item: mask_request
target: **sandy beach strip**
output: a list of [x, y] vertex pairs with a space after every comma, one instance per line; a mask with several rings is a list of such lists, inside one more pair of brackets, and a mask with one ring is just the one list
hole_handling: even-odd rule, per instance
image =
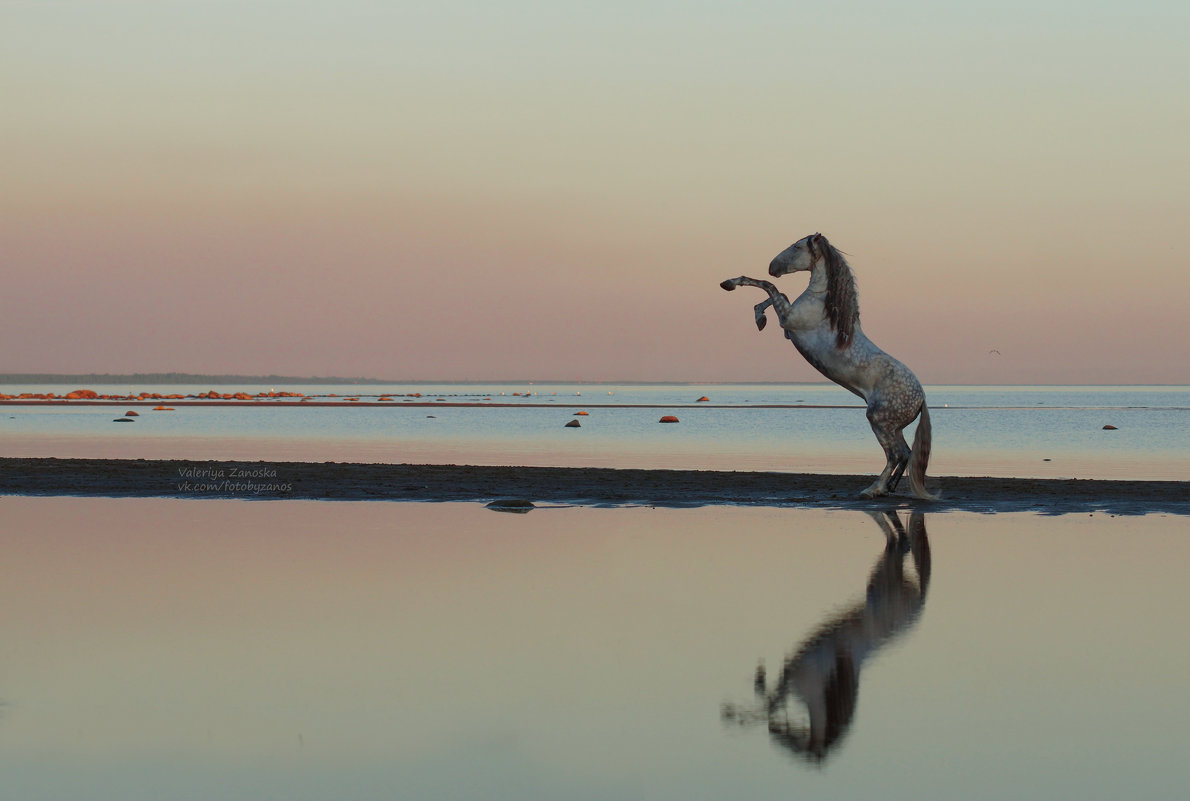
[[691, 507], [711, 505], [740, 505], [850, 509], [920, 508], [924, 511], [941, 511], [1140, 514], [1159, 513], [1190, 515], [1190, 482], [970, 477], [931, 477], [931, 488], [942, 493], [941, 501], [923, 502], [904, 494], [868, 501], [855, 497], [872, 479], [868, 476], [797, 473], [446, 465], [100, 459], [0, 458], [0, 495], [341, 500], [448, 501], [487, 502], [516, 498], [540, 505], [556, 504]]

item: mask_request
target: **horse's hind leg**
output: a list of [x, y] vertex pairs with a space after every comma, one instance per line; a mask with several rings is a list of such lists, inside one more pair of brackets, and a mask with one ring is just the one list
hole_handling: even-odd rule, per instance
[[870, 498], [888, 495], [898, 482], [909, 460], [911, 451], [902, 433], [902, 429], [889, 419], [897, 416], [885, 407], [874, 405], [868, 408], [867, 415], [874, 433], [886, 456], [886, 466], [875, 482], [861, 493], [861, 497]]
[[[905, 449], [899, 456], [898, 464], [895, 467], [889, 479], [888, 486], [890, 492], [895, 491], [909, 462], [911, 454], [911, 450], [906, 443]], [[901, 442], [904, 443], [903, 435], [901, 435]]]

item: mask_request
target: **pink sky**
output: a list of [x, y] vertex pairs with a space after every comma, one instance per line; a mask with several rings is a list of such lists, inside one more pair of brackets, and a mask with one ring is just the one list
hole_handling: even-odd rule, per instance
[[[1190, 274], [1183, 237], [1190, 169], [1183, 149], [1190, 102], [1180, 85], [1190, 60], [1178, 43], [1186, 15], [1157, 2], [1127, 25], [1095, 14], [1059, 25], [1044, 2], [1008, 10], [1037, 15], [1030, 26], [989, 4], [958, 15], [864, 23], [837, 10], [819, 20], [820, 35], [790, 48], [786, 12], [749, 8], [727, 17], [706, 8], [674, 19], [657, 9], [545, 12], [514, 1], [498, 15], [399, 10], [354, 1], [333, 17], [264, 4], [115, 4], [103, 10], [17, 2], [0, 36], [0, 112], [7, 162], [0, 188], [0, 372], [192, 372], [364, 376], [398, 379], [819, 380], [775, 327], [756, 333], [750, 309], [762, 296], [718, 289], [724, 277], [764, 274], [770, 258], [798, 237], [820, 230], [849, 255], [859, 281], [864, 331], [929, 383], [1190, 383]], [[804, 288], [804, 276], [781, 280], [790, 295]]]

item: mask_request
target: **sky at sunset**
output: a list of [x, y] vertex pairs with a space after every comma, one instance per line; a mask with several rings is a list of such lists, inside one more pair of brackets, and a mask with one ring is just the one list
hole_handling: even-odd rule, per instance
[[[472, 2], [196, 0], [14, 1], [0, 5], [0, 372], [176, 372], [359, 376], [412, 380], [820, 380], [776, 328], [754, 329], [755, 289], [723, 293], [718, 281], [743, 274], [763, 278], [773, 254], [818, 230], [847, 254], [858, 278], [864, 332], [930, 383], [1190, 383], [1190, 5], [1172, 0], [849, 3], [742, 2]], [[804, 273], [778, 281], [791, 297], [804, 289]]]

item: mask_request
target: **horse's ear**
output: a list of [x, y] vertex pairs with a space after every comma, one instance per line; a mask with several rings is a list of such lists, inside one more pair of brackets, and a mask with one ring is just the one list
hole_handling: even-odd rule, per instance
[[816, 265], [819, 259], [823, 257], [825, 253], [822, 249], [819, 242], [821, 235], [816, 233], [807, 237], [807, 243], [811, 258], [811, 269]]

